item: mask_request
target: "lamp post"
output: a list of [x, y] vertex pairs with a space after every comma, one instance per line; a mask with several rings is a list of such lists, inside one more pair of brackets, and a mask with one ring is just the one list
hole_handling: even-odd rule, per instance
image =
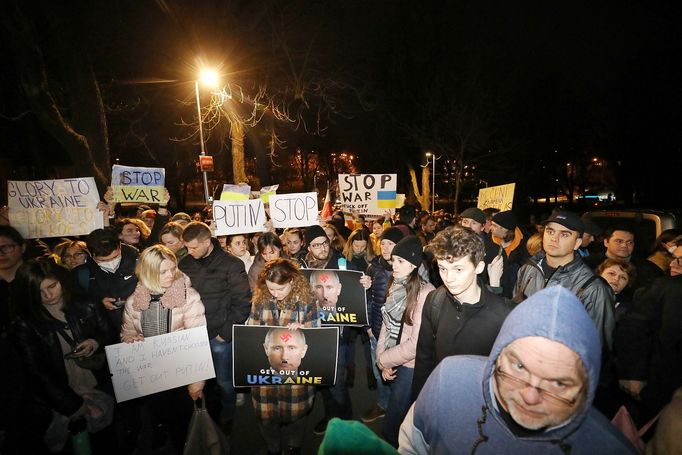
[[[195, 91], [197, 108], [200, 139], [201, 156], [206, 156], [204, 141], [202, 116], [201, 115], [201, 110], [199, 88], [199, 83], [200, 81], [206, 85], [212, 86], [216, 86], [218, 82], [218, 74], [213, 70], [205, 69], [201, 71], [199, 78], [195, 82]], [[208, 186], [207, 172], [204, 170], [202, 171], [203, 177], [203, 184], [206, 205], [210, 203], [210, 198]]]
[[435, 163], [438, 158], [431, 152], [426, 152], [425, 155], [427, 159], [427, 165], [428, 167], [430, 157], [432, 164], [432, 195], [431, 213], [435, 212]]

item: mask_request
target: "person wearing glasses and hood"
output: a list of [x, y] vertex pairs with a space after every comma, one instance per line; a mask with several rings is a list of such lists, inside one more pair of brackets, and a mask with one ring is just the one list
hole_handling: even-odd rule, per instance
[[538, 292], [516, 307], [505, 320], [489, 357], [455, 356], [444, 359], [432, 374], [402, 424], [399, 442], [400, 454], [449, 454], [453, 453], [486, 454], [636, 454], [636, 450], [616, 427], [591, 406], [599, 379], [601, 347], [597, 330], [579, 300], [568, 290], [559, 285]]

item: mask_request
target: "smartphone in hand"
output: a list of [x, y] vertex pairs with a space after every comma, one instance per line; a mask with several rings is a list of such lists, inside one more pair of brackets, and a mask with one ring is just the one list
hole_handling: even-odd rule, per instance
[[65, 354], [64, 353], [64, 358], [67, 359], [72, 359], [77, 357], [77, 354], [81, 352], [82, 348], [80, 347], [76, 347], [71, 351]]

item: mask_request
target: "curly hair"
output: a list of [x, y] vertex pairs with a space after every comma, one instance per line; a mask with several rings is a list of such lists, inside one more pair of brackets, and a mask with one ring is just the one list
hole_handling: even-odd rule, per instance
[[452, 262], [468, 255], [474, 265], [478, 265], [484, 259], [485, 251], [483, 241], [480, 236], [468, 228], [460, 226], [451, 226], [439, 232], [427, 246], [426, 251], [432, 254], [436, 260], [445, 260]]
[[308, 280], [295, 262], [288, 259], [279, 258], [274, 260], [267, 262], [258, 277], [256, 285], [253, 294], [252, 302], [255, 307], [262, 305], [270, 301], [273, 297], [266, 285], [266, 280], [281, 285], [291, 283], [292, 287], [291, 291], [284, 301], [298, 301], [306, 303], [312, 301], [312, 291]]

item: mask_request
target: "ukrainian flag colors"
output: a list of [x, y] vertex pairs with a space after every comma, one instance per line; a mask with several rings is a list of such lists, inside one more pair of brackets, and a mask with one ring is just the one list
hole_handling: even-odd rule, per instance
[[396, 208], [396, 200], [397, 196], [396, 191], [377, 191], [377, 207], [385, 209]]

